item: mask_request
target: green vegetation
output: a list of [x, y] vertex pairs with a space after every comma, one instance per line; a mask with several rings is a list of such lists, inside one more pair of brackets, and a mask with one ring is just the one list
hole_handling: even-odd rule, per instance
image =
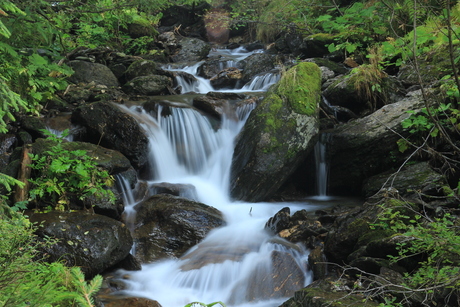
[[[412, 136], [398, 140], [400, 154], [422, 149], [450, 171], [458, 164], [458, 134], [460, 129], [458, 64], [460, 60], [460, 3], [434, 0], [342, 1], [316, 0], [309, 1], [295, 0], [246, 0], [226, 1], [210, 0], [206, 2], [228, 8], [235, 27], [246, 26], [251, 38], [272, 44], [285, 33], [296, 34], [302, 39], [322, 42], [334, 56], [351, 59], [361, 64], [349, 75], [357, 92], [375, 107], [383, 100], [385, 80], [392, 71], [409, 65], [426, 103], [420, 113], [413, 113], [401, 124]], [[43, 108], [68, 86], [65, 78], [73, 73], [65, 63], [71, 52], [78, 48], [93, 48], [106, 47], [136, 55], [155, 55], [161, 53], [155, 46], [162, 11], [172, 5], [199, 4], [197, 0], [111, 0], [59, 1], [35, 0], [26, 1], [0, 0], [0, 133], [8, 133], [19, 114], [39, 115]], [[45, 302], [50, 306], [92, 306], [91, 296], [100, 285], [99, 277], [87, 284], [77, 268], [66, 269], [61, 263], [45, 264], [37, 259], [40, 243], [32, 236], [34, 227], [27, 223], [27, 219], [15, 212], [25, 208], [23, 203], [6, 206], [15, 186], [23, 187], [25, 183], [0, 172], [0, 204], [1, 208], [0, 223], [0, 306], [32, 306], [38, 302]], [[380, 217], [380, 234], [394, 233], [405, 238], [398, 246], [398, 254], [390, 259], [396, 263], [409, 259], [417, 259], [417, 269], [404, 276], [403, 290], [415, 293], [425, 291], [430, 298], [443, 294], [459, 294], [459, 226], [453, 215], [445, 214], [434, 217], [418, 213], [411, 214], [390, 208]], [[32, 169], [40, 175], [31, 180], [30, 201], [45, 203], [54, 209], [67, 210], [71, 200], [93, 196], [113, 200], [113, 193], [105, 188], [114, 180], [107, 173], [97, 168], [96, 161], [88, 157], [84, 151], [65, 149], [63, 139], [48, 135], [55, 145], [42, 154], [32, 154]], [[320, 78], [320, 72], [310, 63], [302, 63], [296, 69], [288, 71], [278, 87], [279, 92], [270, 99], [272, 112], [280, 109], [281, 97], [287, 98], [294, 110], [301, 114], [314, 114], [318, 109], [310, 102], [318, 98], [310, 96], [320, 87], [315, 83], [312, 90], [303, 85]], [[269, 129], [285, 123], [271, 114], [264, 118]], [[385, 306], [396, 306], [398, 300], [389, 298]], [[218, 304], [193, 303], [188, 305], [214, 306]], [[458, 187], [454, 191], [457, 195], [460, 187], [457, 176]]]
[[410, 204], [399, 207], [392, 207], [384, 206], [378, 222], [373, 226], [393, 233], [393, 237], [398, 237], [397, 250], [397, 256], [388, 256], [391, 261], [396, 264], [406, 261], [411, 261], [416, 264], [415, 269], [404, 274], [404, 283], [400, 285], [392, 285], [400, 299], [388, 299], [384, 306], [391, 307], [413, 300], [435, 301], [443, 297], [459, 295], [460, 285], [460, 231], [455, 217], [447, 213], [440, 217], [431, 217], [414, 210]]
[[87, 152], [83, 150], [74, 150], [70, 151], [64, 148], [64, 138], [69, 134], [67, 130], [59, 137], [43, 129], [43, 133], [48, 135], [48, 140], [55, 144], [40, 154], [31, 154], [32, 163], [31, 167], [41, 174], [30, 180], [34, 187], [30, 190], [30, 201], [45, 202], [50, 206], [54, 206], [54, 209], [63, 211], [69, 209], [70, 199], [73, 197], [83, 200], [94, 196], [97, 199], [107, 198], [112, 203], [116, 200], [112, 191], [105, 187], [113, 185], [113, 179], [108, 172], [97, 167], [97, 161], [87, 155]]
[[[9, 211], [10, 219], [4, 214], [0, 216], [0, 232], [2, 236], [0, 243], [0, 305], [5, 307], [12, 306], [41, 306], [45, 307], [58, 306], [72, 306], [91, 307], [95, 306], [92, 296], [98, 291], [102, 283], [102, 276], [97, 276], [87, 283], [79, 267], [67, 268], [61, 263], [45, 263], [41, 257], [39, 249], [45, 245], [53, 244], [52, 241], [41, 242], [34, 235], [35, 227], [22, 214]], [[10, 210], [1, 203], [0, 208], [4, 210]]]

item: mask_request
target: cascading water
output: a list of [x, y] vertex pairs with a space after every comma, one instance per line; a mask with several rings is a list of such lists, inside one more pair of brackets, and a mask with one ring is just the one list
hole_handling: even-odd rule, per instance
[[317, 195], [316, 197], [320, 199], [327, 199], [328, 170], [327, 155], [326, 156], [327, 143], [330, 135], [326, 133], [322, 133], [317, 143], [314, 148], [315, 161], [316, 175]]
[[[199, 93], [207, 93], [211, 91], [216, 91], [212, 86], [209, 80], [197, 75], [197, 70], [203, 62], [200, 62], [193, 65], [177, 68], [175, 68], [170, 65], [164, 67], [164, 69], [171, 71], [186, 73], [186, 75], [191, 75], [195, 78], [188, 78], [182, 74], [178, 74], [176, 77], [176, 82], [182, 93], [188, 93], [192, 92]], [[280, 77], [280, 73], [277, 70], [269, 73], [263, 74], [256, 76], [250, 81], [242, 86], [241, 88], [229, 90], [229, 89], [216, 90], [222, 92], [242, 92], [257, 91], [262, 92], [268, 90], [269, 87], [279, 81]], [[246, 58], [250, 55], [260, 51], [250, 52], [245, 51], [244, 48], [239, 48], [235, 50], [223, 50], [219, 49], [213, 50], [210, 54], [210, 56], [218, 56], [223, 58], [219, 65], [219, 69], [223, 70], [230, 67], [239, 67], [238, 62]]]
[[[124, 109], [138, 119], [150, 139], [151, 151], [150, 157], [152, 168], [150, 185], [161, 182], [191, 184], [196, 188], [196, 200], [219, 209], [224, 215], [227, 225], [211, 231], [203, 241], [177, 260], [166, 260], [144, 265], [141, 271], [131, 272], [125, 292], [130, 295], [150, 298], [157, 301], [164, 307], [182, 307], [195, 300], [207, 304], [221, 300], [229, 306], [254, 306], [275, 307], [288, 298], [285, 293], [292, 293], [288, 286], [276, 284], [276, 278], [290, 278], [294, 276], [299, 283], [297, 287], [305, 286], [311, 282], [312, 275], [307, 269], [308, 252], [304, 247], [286, 242], [278, 237], [274, 237], [264, 230], [265, 222], [283, 207], [289, 206], [293, 212], [299, 209], [316, 210], [315, 206], [302, 203], [254, 203], [232, 202], [228, 196], [230, 166], [232, 159], [234, 139], [242, 127], [254, 105], [237, 108], [233, 116], [223, 116], [220, 128], [216, 131], [207, 119], [192, 108], [172, 108], [170, 115], [162, 117], [160, 107], [156, 114], [151, 114], [138, 107]], [[204, 264], [199, 264], [203, 256], [210, 260]], [[134, 204], [127, 204], [128, 211]], [[283, 266], [274, 266], [275, 261]]]

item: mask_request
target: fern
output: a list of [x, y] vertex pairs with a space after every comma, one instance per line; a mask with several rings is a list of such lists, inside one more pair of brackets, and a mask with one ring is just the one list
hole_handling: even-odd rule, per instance
[[74, 298], [77, 304], [82, 307], [94, 307], [93, 295], [97, 293], [101, 286], [103, 281], [102, 276], [98, 275], [94, 277], [91, 281], [87, 282], [86, 283], [84, 275], [78, 266], [71, 269], [72, 281], [73, 285], [75, 288], [77, 294]]

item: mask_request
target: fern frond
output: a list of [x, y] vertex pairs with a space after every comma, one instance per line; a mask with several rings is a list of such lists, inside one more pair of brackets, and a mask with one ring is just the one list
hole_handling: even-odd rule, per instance
[[95, 277], [88, 284], [85, 280], [84, 274], [79, 267], [75, 267], [71, 268], [72, 282], [78, 295], [75, 298], [75, 300], [79, 306], [84, 307], [94, 307], [94, 301], [92, 296], [99, 290], [102, 284], [102, 276], [98, 275]]

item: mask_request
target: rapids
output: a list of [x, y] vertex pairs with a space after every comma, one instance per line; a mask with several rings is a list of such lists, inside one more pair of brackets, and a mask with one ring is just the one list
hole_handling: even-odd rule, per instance
[[[197, 194], [185, 196], [217, 208], [224, 214], [227, 225], [214, 230], [199, 244], [190, 250], [180, 259], [170, 259], [142, 265], [142, 271], [132, 272], [122, 272], [130, 275], [129, 279], [124, 281], [127, 287], [124, 293], [129, 295], [149, 298], [157, 301], [164, 307], [182, 307], [189, 303], [196, 301], [207, 304], [221, 300], [228, 306], [239, 307], [254, 306], [278, 306], [289, 297], [265, 294], [273, 288], [271, 273], [273, 272], [272, 257], [274, 250], [293, 258], [299, 269], [303, 282], [299, 287], [307, 286], [312, 280], [312, 275], [307, 266], [308, 250], [299, 245], [295, 245], [273, 237], [264, 228], [265, 222], [283, 207], [290, 207], [292, 213], [300, 209], [313, 210], [318, 209], [318, 205], [306, 202], [292, 203], [248, 203], [232, 201], [229, 196], [229, 175], [235, 139], [254, 106], [237, 109], [236, 113], [231, 116], [224, 116], [220, 128], [216, 131], [207, 118], [191, 108], [173, 108], [171, 114], [165, 117], [161, 115], [161, 107], [157, 114], [148, 113], [139, 106], [123, 107], [124, 111], [133, 115], [144, 129], [150, 140], [150, 175], [149, 184], [161, 182], [191, 184], [196, 187]], [[253, 83], [233, 91], [258, 91], [265, 90], [280, 79], [271, 74], [253, 79]], [[126, 223], [130, 226], [135, 214], [133, 207], [136, 203], [131, 191], [122, 184], [127, 216]], [[213, 90], [207, 79], [197, 78], [198, 82], [194, 84], [184, 84], [178, 81], [186, 91], [192, 91], [201, 93]], [[233, 53], [225, 49], [220, 52], [232, 61], [238, 61], [251, 54], [240, 49]], [[219, 258], [203, 266], [194, 265], [202, 255]], [[198, 64], [180, 69], [196, 76]], [[161, 96], [163, 101], [169, 97]]]

